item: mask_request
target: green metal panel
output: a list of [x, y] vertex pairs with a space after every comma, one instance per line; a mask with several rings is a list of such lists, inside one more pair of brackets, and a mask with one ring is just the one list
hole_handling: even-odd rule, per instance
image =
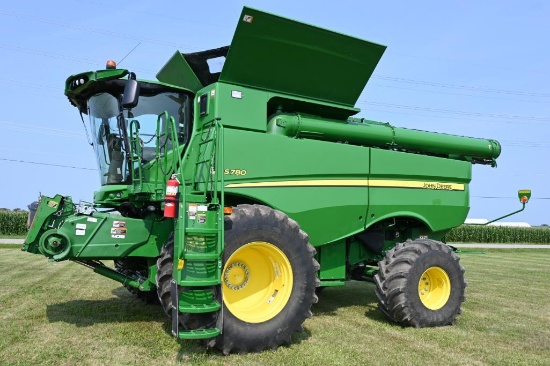
[[[273, 115], [279, 107], [286, 109], [296, 109], [305, 112], [317, 113], [324, 116], [345, 120], [351, 115], [355, 114], [360, 110], [336, 104], [308, 99], [255, 89], [239, 85], [235, 85], [218, 82], [200, 90], [197, 95], [207, 97], [207, 114], [203, 116], [198, 115], [198, 121], [195, 125], [196, 130], [218, 116], [225, 127], [232, 127], [266, 132], [267, 115]], [[198, 96], [195, 100], [195, 106], [198, 110]]]
[[155, 257], [159, 255], [161, 246], [165, 243], [171, 230], [172, 224], [171, 220], [159, 221], [136, 219], [101, 213], [94, 213], [93, 216], [70, 216], [56, 232], [68, 239], [71, 248], [66, 257], [55, 259], [82, 258], [103, 259], [137, 255], [145, 257]]
[[52, 198], [44, 196], [41, 197], [34, 219], [28, 232], [25, 241], [25, 247], [28, 248], [28, 245], [34, 242], [39, 238], [39, 234], [44, 231], [46, 225], [50, 224], [50, 217], [61, 208], [60, 205], [62, 201], [63, 197], [61, 195], [57, 195]]
[[[263, 91], [244, 87], [220, 83], [216, 83], [199, 94], [206, 94], [208, 99], [208, 115], [199, 118], [199, 123], [197, 127], [212, 120], [217, 117], [222, 117], [222, 125], [265, 132], [267, 122], [266, 118], [267, 114], [267, 106], [269, 94]], [[233, 96], [240, 95], [239, 99]]]
[[346, 276], [346, 240], [340, 240], [338, 241], [318, 248], [318, 258], [321, 268], [319, 274], [319, 280], [343, 280]]
[[194, 72], [181, 53], [177, 51], [156, 75], [157, 79], [160, 81], [179, 86], [190, 90], [196, 92], [203, 87], [203, 86]]
[[[317, 246], [352, 235], [385, 218], [397, 216], [407, 216], [416, 218], [435, 231], [449, 229], [462, 223], [468, 211], [468, 184], [471, 178], [471, 162], [394, 151], [305, 139], [294, 139], [282, 136], [227, 129], [225, 142], [226, 192], [250, 198], [281, 210], [297, 221], [310, 237], [313, 244]], [[256, 155], [256, 159], [250, 159], [251, 152]]]
[[355, 38], [253, 9], [245, 7], [240, 18], [219, 80], [229, 83], [252, 87], [352, 106], [354, 105], [385, 50], [385, 46]]
[[414, 217], [426, 222], [433, 231], [448, 229], [462, 224], [467, 215], [469, 208], [469, 195], [468, 184], [471, 179], [471, 162], [461, 161], [381, 149], [371, 149], [371, 169], [369, 179], [369, 208], [367, 218], [367, 225], [394, 215]]
[[418, 154], [410, 154], [404, 152], [380, 149], [371, 149], [371, 162], [370, 179], [377, 179], [399, 178], [411, 180], [415, 179], [420, 180], [424, 179], [436, 181], [451, 181], [457, 183], [468, 183], [472, 180], [471, 163], [464, 161], [434, 157]]
[[[369, 148], [319, 141], [291, 139], [287, 137], [226, 128], [224, 162], [225, 170], [226, 194], [243, 195], [285, 212], [299, 223], [302, 229], [306, 231], [314, 245], [319, 245], [337, 240], [354, 232], [363, 230], [368, 200], [368, 190], [366, 186], [330, 185], [337, 179], [366, 179], [369, 168]], [[295, 186], [279, 186], [289, 181], [296, 182]], [[254, 187], [246, 186], [248, 183], [264, 185]], [[310, 184], [309, 180], [316, 180], [315, 184]], [[321, 181], [325, 181], [328, 186], [323, 186]]]

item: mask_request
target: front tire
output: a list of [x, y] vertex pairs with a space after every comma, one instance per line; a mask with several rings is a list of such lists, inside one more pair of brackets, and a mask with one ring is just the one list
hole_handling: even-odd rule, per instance
[[[162, 247], [160, 255], [157, 261], [157, 272], [156, 276], [158, 300], [166, 313], [171, 320], [172, 316], [171, 282], [173, 275], [174, 247], [174, 236], [171, 234], [166, 244]], [[179, 313], [179, 321], [181, 329], [186, 330], [194, 330], [214, 327], [217, 319], [217, 314], [213, 313], [200, 314], [189, 314]], [[215, 287], [205, 288], [211, 290], [214, 297], [216, 293]], [[179, 294], [187, 289], [184, 287], [178, 287]]]
[[[125, 259], [114, 260], [114, 266], [117, 272], [119, 272], [127, 276], [132, 277], [137, 276], [143, 278], [147, 278], [148, 274], [147, 268], [143, 262], [137, 259], [129, 258], [123, 258]], [[139, 289], [124, 285], [128, 292], [129, 292], [137, 298], [143, 301], [147, 304], [159, 303], [159, 302], [156, 290], [147, 291], [143, 291]]]
[[255, 205], [240, 205], [233, 208], [232, 214], [225, 217], [225, 246], [221, 283], [223, 302], [223, 332], [212, 342], [226, 354], [233, 352], [257, 352], [267, 349], [274, 349], [283, 344], [290, 344], [293, 333], [302, 331], [302, 323], [312, 315], [310, 309], [317, 300], [315, 289], [318, 283], [316, 276], [319, 266], [314, 258], [315, 250], [309, 243], [309, 238], [299, 227], [297, 223], [281, 212], [265, 206]]
[[386, 253], [385, 259], [379, 262], [379, 272], [374, 276], [379, 309], [391, 320], [406, 326], [423, 327], [441, 326], [453, 324], [457, 315], [461, 313], [461, 306], [465, 299], [464, 292], [467, 285], [464, 279], [464, 267], [460, 265], [458, 256], [444, 244], [430, 239], [417, 239], [398, 244]]

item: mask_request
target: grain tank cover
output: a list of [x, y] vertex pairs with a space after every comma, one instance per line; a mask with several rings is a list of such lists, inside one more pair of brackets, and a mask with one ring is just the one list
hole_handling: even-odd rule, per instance
[[354, 106], [385, 50], [385, 46], [359, 39], [250, 8], [244, 7], [220, 76], [219, 81], [268, 90], [350, 106]]

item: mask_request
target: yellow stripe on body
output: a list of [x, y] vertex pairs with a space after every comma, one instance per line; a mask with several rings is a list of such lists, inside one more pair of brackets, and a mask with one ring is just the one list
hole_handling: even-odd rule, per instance
[[351, 186], [364, 187], [368, 186], [369, 182], [366, 178], [362, 180], [309, 180], [287, 181], [258, 182], [254, 183], [238, 183], [230, 184], [226, 185], [226, 188], [241, 188], [264, 187], [289, 187], [312, 186]]
[[379, 180], [357, 179], [355, 180], [307, 180], [285, 181], [258, 182], [246, 183], [234, 183], [224, 186], [227, 188], [238, 188], [283, 187], [344, 187], [373, 187], [396, 188], [411, 188], [424, 189], [441, 190], [464, 191], [466, 186], [461, 183], [442, 182], [420, 181], [390, 180]]

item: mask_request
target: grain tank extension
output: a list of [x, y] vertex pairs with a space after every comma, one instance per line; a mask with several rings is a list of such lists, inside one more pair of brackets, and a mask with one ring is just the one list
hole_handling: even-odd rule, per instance
[[[469, 210], [469, 186], [473, 163], [495, 166], [502, 147], [496, 141], [399, 128], [392, 125], [356, 117], [355, 103], [387, 47], [245, 7], [230, 46], [188, 54], [177, 52], [157, 74], [157, 81], [140, 80], [136, 74], [110, 64], [108, 68], [71, 75], [66, 82], [65, 93], [72, 105], [87, 117], [101, 185], [94, 195], [94, 205], [75, 205], [69, 196], [42, 197], [23, 249], [57, 261], [70, 260], [121, 283], [139, 298], [160, 302], [172, 323], [172, 334], [179, 339], [204, 339], [207, 345], [227, 353], [262, 351], [290, 343], [293, 333], [301, 331], [321, 288], [344, 285], [349, 280], [373, 281], [380, 309], [391, 320], [407, 326], [424, 327], [452, 324], [460, 311], [466, 285], [460, 260], [441, 240], [449, 230], [463, 223]], [[225, 57], [221, 73], [210, 72], [208, 60]]]

